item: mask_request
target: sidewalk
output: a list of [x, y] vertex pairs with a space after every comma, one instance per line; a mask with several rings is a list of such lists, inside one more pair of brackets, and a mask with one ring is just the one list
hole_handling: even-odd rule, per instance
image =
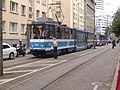
[[117, 80], [119, 67], [119, 62], [118, 62], [114, 76], [112, 84], [111, 90], [116, 90]]
[[[114, 76], [112, 84], [111, 90], [116, 90], [117, 82], [118, 74], [120, 62], [119, 63], [120, 59], [120, 51], [119, 53], [118, 59], [119, 59], [117, 64]], [[120, 43], [119, 46], [120, 47]], [[120, 48], [118, 49], [120, 50]]]

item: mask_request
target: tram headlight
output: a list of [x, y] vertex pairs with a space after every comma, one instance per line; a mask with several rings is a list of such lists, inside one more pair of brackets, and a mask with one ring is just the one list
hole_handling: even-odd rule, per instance
[[31, 44], [30, 49], [33, 49], [33, 45], [32, 46]]
[[43, 48], [43, 45], [41, 45], [40, 48]]
[[41, 45], [40, 47], [41, 49], [45, 49], [46, 47], [46, 45]]

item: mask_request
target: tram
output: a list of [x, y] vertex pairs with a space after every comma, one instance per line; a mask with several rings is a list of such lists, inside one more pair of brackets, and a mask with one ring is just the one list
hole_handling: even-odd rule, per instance
[[30, 33], [30, 51], [32, 55], [33, 53], [33, 55], [38, 57], [39, 56], [48, 56], [48, 55], [52, 56], [54, 53], [52, 45], [53, 45], [53, 38], [56, 38], [56, 40], [58, 44], [57, 53], [58, 55], [61, 54], [72, 52], [85, 49], [92, 47], [95, 36], [93, 33], [86, 32], [82, 30], [71, 28], [53, 23], [37, 22], [35, 22], [30, 25], [31, 26]]

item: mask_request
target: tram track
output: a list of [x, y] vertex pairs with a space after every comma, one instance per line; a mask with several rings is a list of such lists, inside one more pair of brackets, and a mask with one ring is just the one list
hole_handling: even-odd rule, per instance
[[[100, 55], [105, 53], [109, 48], [105, 49], [104, 51], [93, 57], [83, 63], [82, 63], [79, 65], [73, 68], [59, 77], [57, 78], [53, 81], [48, 84], [39, 90], [43, 90], [50, 85], [64, 76], [68, 74], [79, 67], [83, 66], [88, 63], [93, 62], [90, 60], [92, 60]], [[84, 56], [94, 52], [98, 51], [97, 49], [96, 51], [92, 51], [92, 52], [91, 51], [85, 54], [80, 55], [82, 58]]]
[[[76, 68], [81, 66], [87, 63], [93, 59], [94, 58], [95, 58], [100, 55], [107, 51], [109, 48], [105, 49], [101, 49], [100, 51], [99, 49], [94, 51], [91, 52], [93, 53], [90, 54], [90, 52], [89, 52], [85, 54], [83, 54], [80, 56], [78, 57], [85, 58], [85, 60], [78, 60], [79, 58], [69, 61], [63, 63], [55, 67], [43, 72], [40, 74], [35, 74], [37, 75], [23, 81], [22, 82], [22, 83], [17, 83], [17, 84], [12, 87], [11, 88], [14, 88], [18, 87], [23, 83], [27, 83], [28, 82], [34, 81], [35, 77], [36, 79], [42, 81], [40, 80], [45, 80], [41, 82], [44, 82], [40, 85], [39, 85], [40, 87], [41, 88], [37, 90], [43, 90], [43, 89], [59, 79], [70, 72], [76, 69]], [[90, 55], [92, 54], [94, 54], [95, 53], [96, 54], [95, 55], [88, 59], [87, 59], [83, 56], [89, 55], [87, 56], [92, 56]], [[64, 71], [60, 71], [64, 69], [65, 69], [67, 70]], [[9, 86], [9, 89], [5, 89], [7, 90], [11, 90], [10, 88]], [[55, 74], [56, 73], [57, 75], [52, 75]], [[47, 75], [51, 75], [49, 76], [47, 77]], [[52, 77], [52, 78], [53, 79], [50, 78], [49, 77]], [[97, 52], [99, 50], [99, 53]], [[54, 76], [54, 79], [53, 77], [51, 76]], [[40, 84], [40, 83], [38, 80], [39, 84]], [[94, 52], [96, 52], [98, 53], [96, 53]], [[57, 69], [57, 73], [56, 71]], [[47, 78], [45, 78], [46, 76]], [[15, 89], [12, 89], [13, 90]]]
[[[93, 57], [92, 58], [82, 62], [82, 63], [78, 65], [78, 64], [74, 66], [74, 64], [71, 68], [70, 66], [70, 69], [65, 72], [62, 72], [64, 73], [59, 75], [61, 76], [57, 76], [54, 80], [51, 80], [51, 82], [45, 85], [41, 86], [42, 87], [41, 90], [45, 88], [46, 87], [60, 78], [70, 72], [74, 70], [78, 67], [83, 65], [88, 62], [92, 59], [98, 56], [107, 50], [108, 50], [108, 48], [106, 49], [102, 50], [104, 49], [97, 49], [93, 51], [93, 50], [88, 52], [84, 54], [79, 55], [79, 53], [78, 55], [79, 57], [84, 58], [85, 55], [89, 55], [89, 57], [92, 52], [92, 54], [99, 51], [100, 53], [100, 51], [102, 52], [97, 55]], [[44, 77], [44, 74], [49, 74], [50, 71], [51, 73], [52, 69], [54, 71], [56, 69], [61, 69], [59, 68], [65, 65], [63, 64], [67, 64], [67, 66], [69, 66], [68, 63], [70, 64], [71, 62], [78, 61], [76, 60], [72, 59], [74, 60], [69, 60], [71, 61], [67, 60], [66, 62], [60, 63], [60, 64], [56, 66], [57, 65], [51, 67], [55, 67], [42, 72], [41, 74], [33, 74], [36, 76], [33, 76], [19, 83], [18, 83], [15, 85], [13, 86], [16, 87], [16, 85], [18, 86], [23, 83], [25, 83], [32, 80], [33, 79], [39, 76], [39, 77], [42, 76]], [[31, 62], [27, 64], [33, 63], [40, 62], [38, 61], [34, 61], [36, 62]], [[67, 54], [68, 56], [72, 54], [73, 55], [74, 54], [76, 53], [71, 53], [71, 54]], [[60, 58], [63, 56], [60, 56], [59, 60], [64, 60]], [[41, 60], [44, 61], [49, 59], [43, 59], [45, 60]], [[80, 58], [76, 58], [74, 59], [78, 59]], [[51, 57], [50, 62], [52, 59]], [[26, 65], [26, 64], [22, 64], [25, 65]], [[39, 72], [41, 71], [36, 71]], [[75, 52], [77, 53], [79, 52]], [[18, 65], [17, 67], [19, 67]]]

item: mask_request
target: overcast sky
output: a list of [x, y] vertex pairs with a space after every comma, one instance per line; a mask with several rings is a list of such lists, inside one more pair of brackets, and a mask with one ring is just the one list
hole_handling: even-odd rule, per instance
[[111, 14], [117, 11], [117, 10], [120, 5], [120, 0], [104, 0], [104, 5], [105, 3], [104, 8], [105, 10], [104, 11], [109, 14]]
[[104, 0], [104, 10], [101, 10], [96, 12], [96, 16], [101, 15], [108, 15], [106, 14], [113, 16], [116, 11], [117, 11], [118, 7], [120, 7], [120, 0]]

